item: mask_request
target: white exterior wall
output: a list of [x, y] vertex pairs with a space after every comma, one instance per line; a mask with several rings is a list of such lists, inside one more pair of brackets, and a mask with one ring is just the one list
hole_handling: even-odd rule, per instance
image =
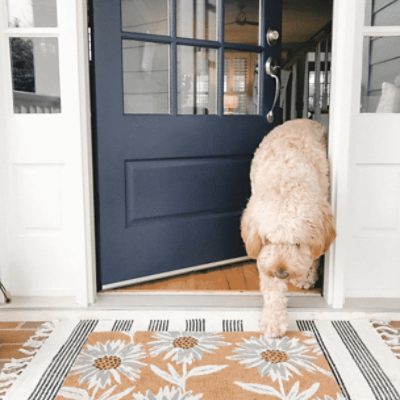
[[[89, 170], [90, 160], [88, 156], [90, 147], [88, 124], [89, 114], [87, 85], [88, 81], [87, 63], [86, 12], [81, 1], [58, 0], [58, 28], [24, 28], [8, 29], [5, 4], [2, 0], [0, 15], [1, 52], [0, 97], [3, 104], [1, 118], [2, 127], [0, 140], [2, 152], [1, 179], [1, 261], [0, 270], [1, 278], [13, 296], [71, 296], [80, 304], [86, 304], [93, 291], [93, 284], [88, 282], [88, 267], [91, 261], [92, 249], [87, 243], [87, 224], [91, 222], [91, 213], [85, 211], [85, 205], [89, 204], [91, 189]], [[12, 93], [8, 39], [11, 35], [58, 37], [60, 73], [61, 114], [13, 114]]]
[[334, 110], [334, 121], [331, 134], [332, 157], [335, 169], [333, 173], [336, 179], [332, 182], [336, 196], [338, 235], [334, 257], [334, 263], [343, 274], [345, 297], [379, 297], [400, 298], [400, 125], [400, 114], [360, 113], [363, 51], [363, 36], [400, 36], [400, 27], [364, 27], [365, 0], [356, 0], [352, 2], [337, 0], [335, 8], [338, 12], [340, 28], [334, 46], [340, 46], [340, 56], [337, 51], [333, 56], [341, 60], [339, 65], [334, 61], [337, 70], [333, 71], [334, 76], [333, 99], [336, 106]]

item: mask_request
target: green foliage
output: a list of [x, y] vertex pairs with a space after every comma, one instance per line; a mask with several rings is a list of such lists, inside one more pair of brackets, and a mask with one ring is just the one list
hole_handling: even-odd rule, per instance
[[11, 38], [10, 42], [12, 63], [13, 87], [13, 91], [35, 92], [34, 60], [33, 49], [33, 42], [31, 39]]

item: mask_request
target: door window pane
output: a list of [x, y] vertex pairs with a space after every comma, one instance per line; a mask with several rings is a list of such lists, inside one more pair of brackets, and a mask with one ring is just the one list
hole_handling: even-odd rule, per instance
[[400, 26], [400, 0], [366, 0], [366, 12], [365, 25], [370, 26]]
[[251, 44], [256, 45], [259, 41], [259, 0], [248, 0], [244, 1], [240, 0], [224, 0], [225, 8], [225, 12], [224, 33], [226, 42]]
[[60, 112], [60, 94], [59, 71], [58, 42], [57, 38], [41, 38], [15, 37], [10, 39], [10, 45], [12, 68], [13, 98], [14, 113], [56, 113]]
[[57, 27], [57, 9], [56, 0], [8, 0], [7, 4], [8, 6], [8, 27]]
[[198, 47], [186, 46], [178, 46], [177, 50], [178, 70], [178, 79], [177, 83], [178, 89], [178, 114], [216, 114], [217, 110], [217, 50]]
[[372, 113], [400, 113], [400, 37], [368, 37], [364, 39], [363, 54], [363, 67], [361, 97], [361, 111]]
[[211, 40], [217, 40], [217, 4], [216, 0], [196, 0], [192, 1], [184, 0], [177, 0], [177, 36], [200, 39]]
[[259, 83], [258, 72], [259, 55], [256, 53], [227, 50], [225, 54], [224, 85], [224, 114], [230, 115], [235, 114], [258, 114], [258, 102], [259, 92], [258, 87]]
[[121, 0], [122, 12], [122, 27], [124, 31], [133, 32], [153, 34], [168, 35], [169, 31], [168, 17], [169, 13], [169, 0]]
[[126, 113], [169, 113], [169, 45], [155, 43], [130, 40], [123, 40], [123, 78], [124, 100], [124, 109]]

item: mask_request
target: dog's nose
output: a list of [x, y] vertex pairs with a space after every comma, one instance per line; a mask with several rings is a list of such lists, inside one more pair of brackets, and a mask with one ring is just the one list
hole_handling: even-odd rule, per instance
[[289, 274], [286, 270], [282, 268], [278, 268], [275, 273], [275, 277], [276, 277], [280, 279], [286, 279], [289, 275]]

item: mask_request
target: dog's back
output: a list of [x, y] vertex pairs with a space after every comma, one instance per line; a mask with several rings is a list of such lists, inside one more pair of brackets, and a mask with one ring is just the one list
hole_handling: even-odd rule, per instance
[[288, 194], [299, 185], [305, 185], [307, 190], [318, 191], [327, 199], [329, 188], [328, 174], [329, 170], [326, 148], [326, 130], [324, 126], [315, 121], [303, 119], [297, 119], [285, 123], [272, 130], [262, 141], [253, 158], [250, 175], [253, 193], [268, 194], [264, 192], [279, 191], [282, 196], [286, 190]]

